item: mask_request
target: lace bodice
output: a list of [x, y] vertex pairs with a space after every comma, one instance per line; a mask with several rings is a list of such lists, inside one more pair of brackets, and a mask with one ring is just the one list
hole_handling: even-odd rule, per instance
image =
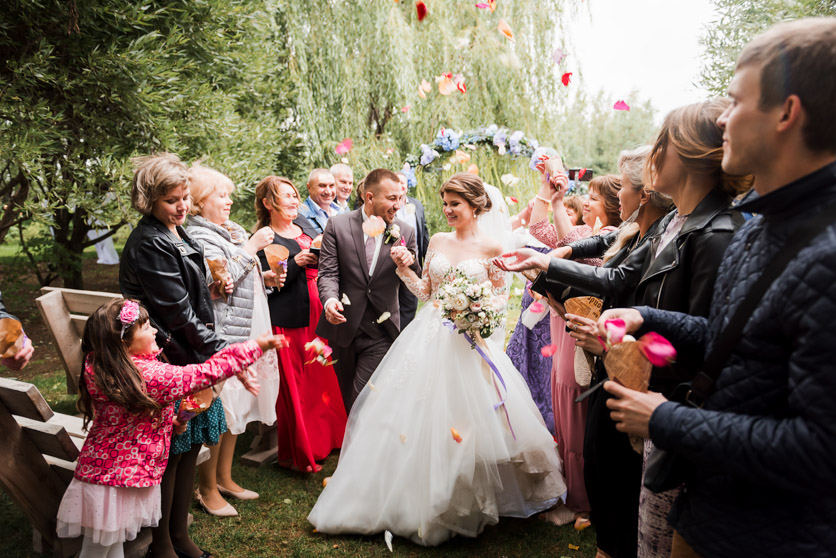
[[505, 296], [507, 291], [505, 280], [506, 273], [500, 269], [489, 259], [468, 258], [461, 261], [454, 266], [444, 253], [430, 248], [426, 254], [422, 278], [417, 280], [399, 270], [397, 274], [412, 293], [424, 302], [433, 298], [440, 285], [445, 281], [452, 279], [452, 274], [448, 280], [448, 273], [454, 269], [459, 269], [475, 282], [480, 283], [489, 280], [493, 286], [493, 294], [499, 296]]

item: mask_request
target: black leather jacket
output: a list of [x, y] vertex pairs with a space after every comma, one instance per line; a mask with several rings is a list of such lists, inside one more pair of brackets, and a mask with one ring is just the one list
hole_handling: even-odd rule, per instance
[[202, 244], [190, 239], [183, 228], [178, 227], [179, 240], [158, 220], [152, 216], [144, 216], [128, 238], [121, 258], [119, 282], [123, 296], [139, 300], [149, 312], [153, 326], [158, 330], [157, 343], [171, 363], [181, 365], [203, 362], [228, 344], [214, 332], [214, 313], [207, 283]]
[[[698, 205], [688, 217], [678, 235], [654, 259], [652, 256], [660, 242], [661, 236], [674, 214], [667, 215], [659, 225], [658, 233], [649, 244], [651, 260], [636, 289], [635, 298], [636, 304], [698, 316], [708, 316], [718, 268], [724, 254], [735, 232], [744, 222], [742, 215], [730, 207], [731, 199], [718, 190], [712, 190]], [[679, 384], [690, 381], [699, 370], [702, 356], [685, 351], [678, 354], [676, 363], [668, 367], [653, 369], [649, 389], [670, 396]]]

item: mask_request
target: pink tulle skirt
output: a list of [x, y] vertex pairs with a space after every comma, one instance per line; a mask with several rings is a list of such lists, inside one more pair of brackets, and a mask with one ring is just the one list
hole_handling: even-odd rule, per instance
[[157, 525], [161, 516], [160, 486], [136, 488], [130, 487], [115, 487], [88, 483], [73, 479], [67, 489], [61, 502], [57, 517], [57, 535], [62, 538], [73, 538], [83, 535], [92, 538], [94, 543], [106, 546], [135, 539], [141, 528], [148, 526], [153, 527]]

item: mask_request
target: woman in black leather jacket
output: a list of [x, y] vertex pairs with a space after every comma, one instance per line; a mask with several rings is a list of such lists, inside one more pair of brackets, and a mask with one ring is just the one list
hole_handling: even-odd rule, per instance
[[[167, 360], [178, 365], [201, 363], [228, 344], [214, 332], [214, 314], [207, 282], [202, 244], [190, 239], [182, 227], [190, 208], [189, 171], [175, 154], [161, 153], [136, 159], [131, 198], [132, 206], [144, 215], [127, 240], [120, 265], [120, 288], [123, 296], [139, 300], [146, 308], [157, 331], [157, 343]], [[189, 421], [184, 432], [172, 438], [169, 460], [161, 484], [161, 517], [158, 527], [154, 528], [151, 550], [154, 556], [172, 556], [209, 557], [188, 536], [187, 518], [190, 507], [197, 457], [202, 444], [215, 445], [226, 428], [222, 404], [218, 397], [210, 408]]]

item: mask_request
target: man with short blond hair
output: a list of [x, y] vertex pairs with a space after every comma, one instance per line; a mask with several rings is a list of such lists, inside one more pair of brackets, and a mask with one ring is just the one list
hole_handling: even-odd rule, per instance
[[299, 214], [307, 218], [320, 235], [322, 234], [329, 218], [340, 213], [340, 207], [335, 203], [336, 191], [335, 179], [328, 169], [317, 168], [310, 172], [307, 184], [309, 196], [299, 207]]

